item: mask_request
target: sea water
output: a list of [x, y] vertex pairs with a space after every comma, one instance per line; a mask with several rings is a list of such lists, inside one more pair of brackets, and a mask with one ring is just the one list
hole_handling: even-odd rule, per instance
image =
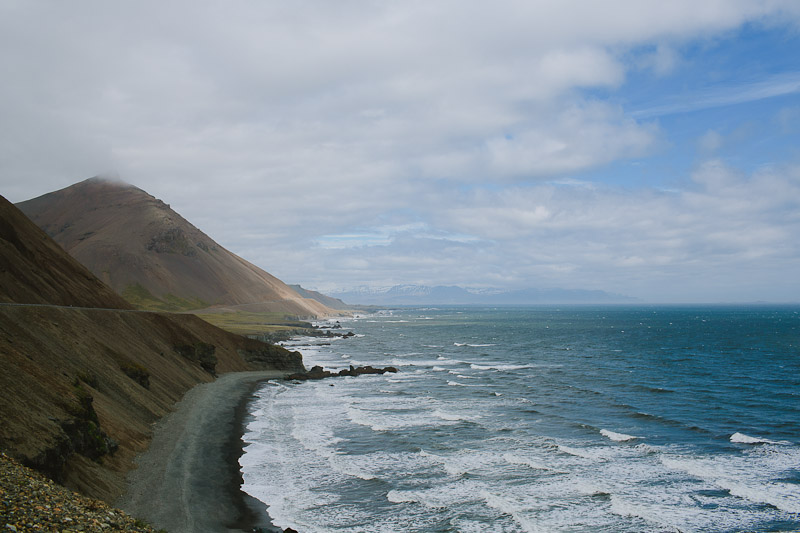
[[590, 307], [568, 306], [520, 308], [406, 308], [339, 321], [357, 336], [343, 339], [297, 339], [288, 347], [302, 352], [305, 364], [336, 370], [352, 365], [395, 366], [400, 372], [299, 383], [272, 381], [264, 384], [251, 404], [242, 465], [245, 491], [267, 504], [275, 524], [305, 532], [364, 532], [713, 531], [792, 531], [800, 529], [800, 307]]

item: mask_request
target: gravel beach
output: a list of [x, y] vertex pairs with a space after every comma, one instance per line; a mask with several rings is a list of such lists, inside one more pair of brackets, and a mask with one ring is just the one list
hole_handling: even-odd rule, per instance
[[242, 425], [248, 398], [260, 381], [284, 377], [285, 373], [278, 371], [226, 373], [213, 382], [199, 385], [190, 390], [176, 406], [176, 410], [158, 422], [149, 449], [137, 458], [138, 468], [129, 474], [127, 492], [115, 504], [123, 510], [171, 533], [192, 532], [251, 531], [257, 527], [265, 531], [282, 531], [268, 522], [265, 506], [242, 492], [238, 461], [242, 448]]

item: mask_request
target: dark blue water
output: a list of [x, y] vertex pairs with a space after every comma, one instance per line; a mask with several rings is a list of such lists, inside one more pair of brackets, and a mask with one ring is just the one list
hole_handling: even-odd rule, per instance
[[310, 338], [296, 342], [308, 365], [319, 364], [331, 369], [363, 364], [398, 366], [400, 373], [298, 384], [268, 383], [259, 392], [245, 439], [250, 443], [242, 460], [246, 490], [269, 505], [276, 524], [305, 531], [786, 531], [800, 530], [800, 307], [598, 307], [476, 308], [404, 309], [342, 322], [359, 336], [323, 344]]

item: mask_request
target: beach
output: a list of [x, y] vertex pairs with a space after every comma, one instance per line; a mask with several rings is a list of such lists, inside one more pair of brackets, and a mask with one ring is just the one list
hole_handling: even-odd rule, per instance
[[114, 504], [125, 511], [171, 533], [213, 531], [252, 531], [255, 527], [267, 531], [282, 531], [270, 523], [265, 506], [239, 490], [242, 482], [238, 461], [242, 448], [241, 438], [248, 399], [259, 382], [284, 377], [285, 371], [255, 371], [224, 374], [213, 382], [199, 385], [190, 390], [176, 406], [174, 411], [156, 423], [153, 439], [148, 449], [137, 458], [137, 468], [129, 474], [127, 492]]

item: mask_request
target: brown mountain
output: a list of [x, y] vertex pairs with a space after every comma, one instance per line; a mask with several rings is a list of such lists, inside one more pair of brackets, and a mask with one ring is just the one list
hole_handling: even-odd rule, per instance
[[155, 420], [165, 415], [187, 390], [199, 383], [212, 381], [217, 373], [253, 369], [303, 370], [299, 354], [220, 330], [192, 315], [136, 311], [67, 253], [9, 202], [0, 198], [0, 396], [0, 450], [85, 494], [113, 501], [123, 490], [125, 473], [133, 467], [133, 457], [147, 446]]
[[138, 307], [168, 310], [198, 309], [213, 306], [240, 307], [249, 311], [270, 311], [306, 317], [337, 314], [319, 301], [302, 297], [280, 280], [222, 247], [174, 211], [164, 202], [129, 184], [98, 178], [92, 178], [66, 188], [17, 204], [20, 209], [69, 253], [99, 278]]
[[355, 309], [354, 307], [347, 304], [340, 299], [328, 296], [313, 290], [305, 289], [299, 285], [291, 284], [290, 287], [303, 297], [313, 299], [325, 305], [329, 308], [337, 310], [348, 311]]
[[2, 199], [0, 223], [0, 301], [34, 304], [48, 304], [127, 309], [133, 308], [116, 293], [100, 281], [83, 266], [64, 253], [63, 249], [36, 226], [21, 212]]

